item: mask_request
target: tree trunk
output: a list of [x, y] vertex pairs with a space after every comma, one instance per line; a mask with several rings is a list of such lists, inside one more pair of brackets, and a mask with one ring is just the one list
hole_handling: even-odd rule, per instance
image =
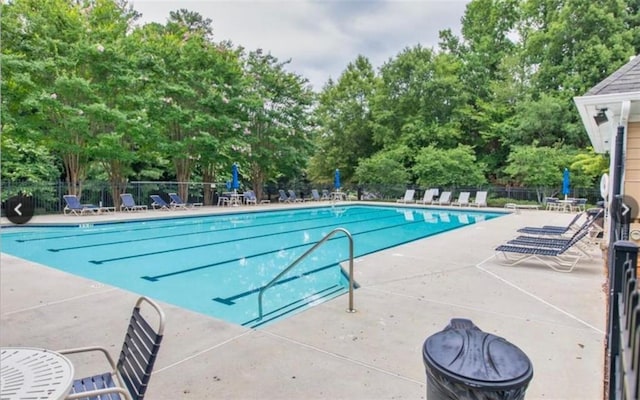
[[185, 203], [188, 201], [188, 184], [190, 177], [191, 171], [191, 167], [192, 163], [190, 159], [186, 158], [179, 159], [174, 159], [174, 163], [176, 170], [176, 177], [178, 181], [178, 193]]
[[204, 184], [203, 193], [204, 197], [203, 201], [205, 205], [213, 205], [213, 200], [214, 188], [212, 188], [210, 184], [215, 183], [215, 168], [212, 162], [203, 168], [202, 173], [203, 180]]

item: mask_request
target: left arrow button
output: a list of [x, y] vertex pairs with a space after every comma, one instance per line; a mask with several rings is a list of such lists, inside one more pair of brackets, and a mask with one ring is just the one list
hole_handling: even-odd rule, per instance
[[7, 219], [15, 224], [25, 224], [33, 217], [35, 208], [34, 205], [33, 198], [29, 196], [19, 195], [7, 199], [3, 204]]

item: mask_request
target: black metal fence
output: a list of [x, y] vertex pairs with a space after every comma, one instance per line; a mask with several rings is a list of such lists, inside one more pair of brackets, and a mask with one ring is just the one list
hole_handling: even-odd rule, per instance
[[[68, 191], [66, 182], [39, 183], [21, 182], [2, 182], [0, 191], [3, 201], [12, 196], [22, 194], [32, 196], [36, 214], [60, 213], [65, 205], [63, 197]], [[548, 189], [543, 191], [534, 189], [497, 186], [485, 186], [481, 187], [440, 187], [440, 191], [452, 191], [454, 196], [463, 191], [475, 192], [481, 190], [489, 192], [489, 199], [503, 198], [511, 201], [540, 202], [542, 195], [558, 195], [558, 190]], [[345, 184], [341, 189], [349, 194], [350, 198], [387, 201], [401, 198], [407, 188], [416, 189], [415, 198], [421, 199], [427, 187], [400, 185], [381, 185], [377, 184], [357, 185]], [[166, 198], [168, 193], [178, 192], [179, 182], [132, 181], [128, 183], [124, 191], [132, 194], [137, 204], [150, 204], [150, 194], [158, 194]], [[109, 182], [82, 182], [81, 203], [101, 204], [111, 207], [119, 207], [119, 199], [113, 200]], [[300, 198], [309, 198], [312, 189], [333, 191], [332, 185], [307, 182], [298, 182], [284, 185], [268, 184], [263, 187], [263, 199], [278, 200], [278, 189], [294, 190]], [[204, 202], [205, 190], [214, 192], [208, 202], [217, 205], [217, 194], [227, 190], [227, 182], [187, 182], [188, 198], [184, 201], [195, 202]], [[599, 190], [575, 188], [569, 196], [579, 198], [587, 198], [590, 205], [600, 200]]]
[[607, 344], [608, 368], [609, 372], [608, 389], [608, 400], [636, 400], [640, 398], [640, 293], [637, 280], [637, 263], [638, 247], [635, 243], [627, 241], [616, 241], [613, 246], [612, 262], [609, 268], [609, 328]]

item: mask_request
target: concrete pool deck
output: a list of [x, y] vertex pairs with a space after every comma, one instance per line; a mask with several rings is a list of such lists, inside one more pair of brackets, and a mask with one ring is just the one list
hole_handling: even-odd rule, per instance
[[[533, 362], [534, 376], [527, 391], [526, 399], [603, 399], [605, 318], [604, 265], [599, 249], [594, 251], [592, 259], [583, 258], [571, 273], [558, 273], [537, 262], [511, 267], [499, 262], [493, 248], [516, 236], [519, 227], [567, 224], [573, 215], [528, 209], [355, 259], [355, 279], [360, 286], [354, 294], [356, 313], [347, 313], [348, 296], [342, 296], [255, 331], [160, 302], [168, 318], [165, 334], [146, 399], [426, 399], [426, 381], [421, 349], [426, 338], [444, 328], [452, 318], [468, 318], [484, 331], [503, 337], [523, 350]], [[136, 294], [4, 254], [0, 255], [0, 345], [39, 347], [57, 349], [93, 345], [105, 346], [117, 357]], [[79, 217], [56, 215], [35, 217], [32, 223], [84, 223], [131, 218], [161, 217], [290, 207], [273, 204], [237, 208], [205, 207], [187, 211], [124, 213]], [[94, 358], [72, 358], [77, 369], [87, 374], [107, 369]]]

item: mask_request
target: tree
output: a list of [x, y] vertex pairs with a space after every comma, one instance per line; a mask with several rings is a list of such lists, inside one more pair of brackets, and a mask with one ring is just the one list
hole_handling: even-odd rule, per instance
[[[508, 165], [503, 172], [511, 179], [511, 183], [517, 186], [535, 187], [537, 192], [538, 201], [542, 202], [543, 198], [556, 194], [562, 183], [564, 169], [569, 167], [572, 174], [572, 179], [574, 186], [584, 184], [586, 179], [584, 175], [575, 173], [576, 171], [572, 165], [576, 150], [568, 147], [555, 147], [539, 146], [535, 143], [531, 145], [522, 145], [514, 146], [508, 158]], [[588, 177], [592, 181], [594, 177]]]
[[485, 165], [477, 162], [473, 149], [465, 145], [460, 145], [456, 148], [452, 149], [439, 149], [432, 145], [421, 149], [415, 159], [415, 165], [413, 169], [414, 174], [418, 177], [418, 183], [423, 186], [478, 186], [486, 183], [485, 172]]
[[377, 83], [373, 68], [368, 59], [359, 55], [354, 61], [349, 63], [336, 83], [330, 82], [325, 87], [320, 95], [315, 115], [319, 125], [315, 143], [316, 151], [311, 159], [309, 169], [311, 178], [315, 181], [322, 182], [331, 182], [332, 172], [339, 167], [343, 181], [349, 182], [353, 176], [355, 168], [359, 160], [367, 158], [381, 147], [373, 143], [371, 100]]
[[244, 109], [248, 123], [241, 138], [235, 146], [236, 156], [244, 161], [240, 163], [242, 173], [248, 175], [258, 198], [262, 198], [262, 188], [265, 183], [281, 176], [300, 176], [309, 158], [313, 136], [311, 114], [310, 108], [314, 98], [313, 93], [307, 84], [307, 80], [297, 74], [285, 71], [284, 66], [289, 62], [281, 62], [269, 53], [265, 54], [260, 49], [248, 53], [245, 60], [245, 71], [248, 85], [244, 94]]

